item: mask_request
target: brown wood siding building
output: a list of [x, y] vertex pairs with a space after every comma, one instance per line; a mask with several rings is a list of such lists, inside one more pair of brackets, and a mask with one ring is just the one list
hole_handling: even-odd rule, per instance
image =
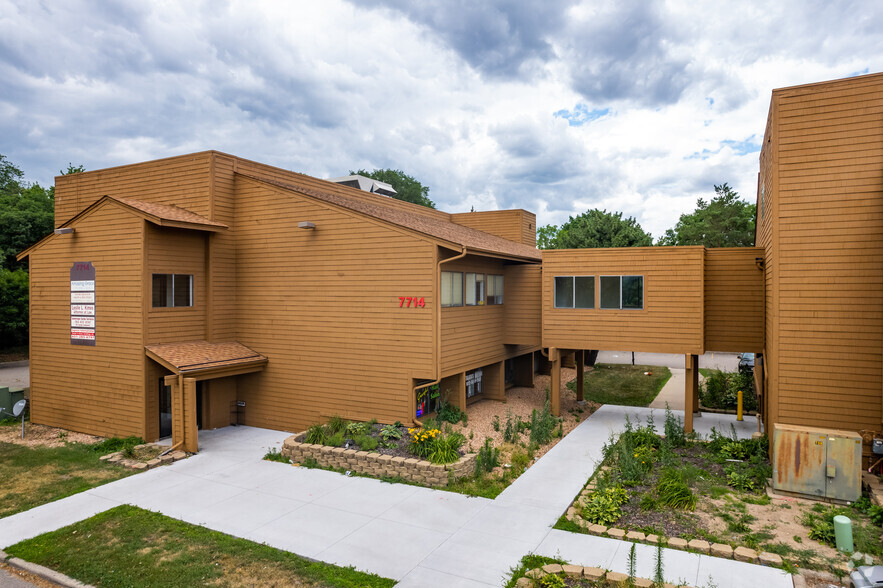
[[[597, 349], [703, 354], [703, 279], [704, 247], [657, 247], [543, 251], [543, 346], [570, 349]], [[605, 309], [599, 307], [600, 293], [599, 276], [643, 276], [643, 309]], [[594, 308], [555, 308], [555, 276], [593, 276], [595, 285]]]
[[[144, 355], [142, 343], [142, 283], [141, 258], [144, 239], [144, 221], [118, 205], [108, 201], [82, 215], [72, 223], [75, 233], [51, 238], [30, 254], [30, 369], [31, 421], [97, 435], [145, 435], [144, 421], [145, 409], [143, 381]], [[74, 262], [91, 262], [95, 268], [95, 317], [97, 346], [71, 345], [71, 300], [70, 271]]]
[[[159, 436], [163, 389], [172, 385], [174, 402], [199, 402], [203, 427], [223, 426], [231, 422], [296, 431], [335, 414], [353, 419], [409, 422], [415, 415], [414, 386], [440, 379], [442, 371], [462, 381], [465, 370], [488, 366], [487, 382], [502, 392], [503, 362], [538, 349], [539, 337], [516, 346], [504, 343], [505, 305], [464, 309], [475, 322], [465, 326], [439, 307], [440, 261], [469, 250], [469, 263], [485, 272], [503, 275], [510, 263], [539, 265], [539, 253], [528, 243], [536, 219], [524, 211], [499, 211], [481, 216], [484, 222], [508, 229], [494, 235], [455, 224], [449, 214], [215, 152], [206, 152], [57, 178], [56, 226], [73, 226], [75, 235], [52, 235], [27, 251], [33, 265], [33, 417], [55, 425], [101, 434]], [[99, 296], [96, 347], [70, 345], [67, 271], [75, 253], [97, 265]], [[151, 299], [154, 274], [192, 276], [192, 305], [158, 308]], [[225, 358], [203, 356], [221, 353], [231, 342], [255, 356], [256, 368], [223, 370]], [[193, 403], [171, 420], [184, 429], [196, 424]], [[69, 359], [79, 357], [88, 378], [79, 380], [69, 368]], [[314, 229], [298, 229], [301, 220], [315, 224]], [[520, 295], [521, 306], [529, 306], [530, 293]], [[408, 296], [415, 300], [410, 307], [399, 303]], [[505, 292], [517, 299], [513, 284]], [[110, 279], [114, 290], [101, 290]], [[94, 228], [90, 218], [103, 218]]]
[[742, 247], [732, 248], [706, 249], [704, 269], [704, 351], [762, 352], [764, 339], [764, 275], [761, 265], [764, 253], [762, 248]]
[[773, 91], [763, 149], [758, 194], [758, 244], [765, 249], [767, 336], [765, 359], [768, 396], [768, 426], [777, 423], [859, 430], [879, 430], [883, 413], [883, 75], [877, 74]]

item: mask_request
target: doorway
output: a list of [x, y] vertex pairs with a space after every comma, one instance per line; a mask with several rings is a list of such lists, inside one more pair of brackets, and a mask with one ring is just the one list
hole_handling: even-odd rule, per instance
[[[159, 438], [166, 438], [172, 436], [172, 410], [171, 387], [166, 385], [164, 378], [159, 378]], [[196, 381], [196, 417], [198, 430], [202, 430], [203, 398], [203, 381]]]

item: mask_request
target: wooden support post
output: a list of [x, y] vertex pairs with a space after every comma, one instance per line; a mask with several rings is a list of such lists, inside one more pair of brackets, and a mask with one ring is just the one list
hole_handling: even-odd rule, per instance
[[561, 371], [561, 357], [557, 348], [549, 348], [549, 359], [551, 363], [550, 409], [555, 416], [560, 416], [560, 393]]
[[198, 452], [197, 404], [196, 380], [192, 378], [185, 378], [183, 381], [183, 416], [184, 424], [183, 449], [190, 453], [194, 453]]
[[584, 366], [585, 362], [584, 359], [585, 355], [583, 350], [576, 350], [575, 354], [576, 374], [576, 397], [577, 401], [584, 401]]
[[467, 403], [466, 390], [466, 376], [465, 372], [457, 373], [457, 387], [456, 391], [457, 405], [460, 410], [465, 411]]
[[184, 443], [184, 436], [183, 391], [177, 375], [170, 375], [165, 377], [164, 381], [165, 385], [171, 387], [171, 403], [172, 445], [175, 446]]
[[505, 401], [505, 369], [504, 362], [501, 361], [482, 368], [482, 391], [483, 395], [486, 399], [500, 401]]
[[693, 421], [694, 413], [698, 407], [698, 355], [685, 355], [685, 410], [684, 429], [685, 433], [689, 433], [693, 432]]

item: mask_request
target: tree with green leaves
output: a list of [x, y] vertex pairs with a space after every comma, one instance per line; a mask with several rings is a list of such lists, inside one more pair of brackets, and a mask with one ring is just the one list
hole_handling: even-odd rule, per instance
[[350, 175], [359, 175], [371, 178], [391, 185], [396, 192], [394, 198], [435, 209], [435, 203], [428, 196], [430, 188], [425, 186], [413, 177], [400, 170], [388, 169], [376, 169], [371, 172], [365, 170], [349, 171]]
[[548, 225], [538, 230], [538, 246], [542, 249], [567, 249], [646, 246], [652, 245], [652, 236], [643, 230], [639, 223], [632, 217], [623, 218], [621, 213], [612, 213], [605, 210], [592, 209], [575, 217], [571, 217], [559, 227]]
[[54, 187], [44, 188], [37, 183], [26, 182], [22, 171], [4, 156], [0, 154], [0, 267], [10, 269], [26, 267], [15, 260], [16, 254], [25, 249], [52, 231], [54, 219]]
[[673, 229], [668, 229], [658, 241], [657, 245], [703, 245], [707, 247], [736, 247], [753, 246], [755, 241], [756, 206], [740, 199], [738, 194], [725, 183], [713, 186], [717, 195], [708, 202], [701, 198], [697, 200], [697, 207], [693, 213], [681, 215], [679, 221]]

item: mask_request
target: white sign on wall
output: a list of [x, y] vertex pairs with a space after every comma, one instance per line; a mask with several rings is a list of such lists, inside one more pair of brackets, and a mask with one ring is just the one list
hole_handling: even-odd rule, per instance
[[70, 332], [71, 344], [92, 346], [96, 345], [95, 292], [95, 266], [90, 262], [75, 262], [70, 270], [70, 286], [71, 328]]

